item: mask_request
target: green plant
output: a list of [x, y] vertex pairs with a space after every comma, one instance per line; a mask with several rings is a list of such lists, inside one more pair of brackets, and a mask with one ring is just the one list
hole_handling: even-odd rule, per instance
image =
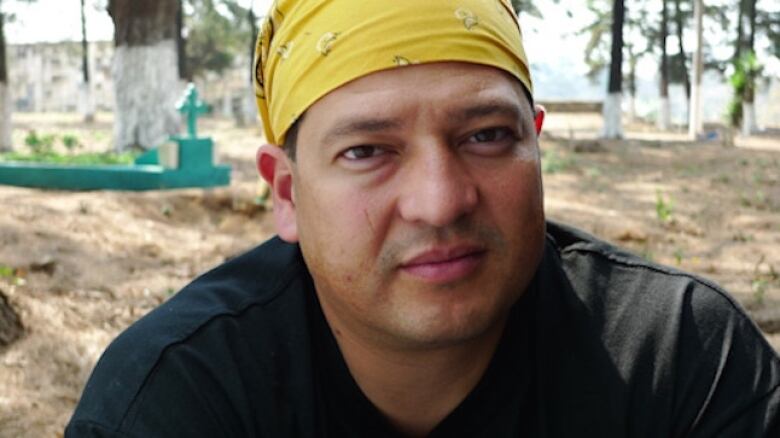
[[662, 223], [667, 224], [671, 222], [673, 217], [673, 204], [671, 198], [668, 200], [665, 199], [660, 191], [657, 192], [655, 208], [657, 217]]
[[39, 136], [35, 130], [30, 130], [25, 138], [25, 144], [34, 155], [47, 154], [52, 153], [56, 136], [52, 134], [48, 134]]
[[739, 126], [742, 120], [742, 103], [746, 97], [754, 95], [755, 80], [761, 75], [763, 67], [757, 60], [755, 53], [751, 51], [745, 54], [734, 63], [734, 72], [729, 79], [731, 85], [734, 93], [732, 98], [727, 107], [726, 117], [731, 126]]
[[22, 286], [26, 284], [26, 280], [20, 274], [19, 270], [7, 265], [0, 264], [0, 278], [4, 278], [10, 280], [13, 284], [18, 286]]
[[77, 136], [70, 134], [66, 134], [62, 136], [62, 142], [65, 147], [69, 152], [73, 152], [74, 150], [79, 148], [82, 146]]
[[760, 279], [753, 279], [751, 282], [751, 289], [753, 294], [753, 298], [759, 306], [763, 305], [767, 287], [768, 282], [764, 279], [758, 278]]
[[680, 266], [684, 257], [684, 253], [682, 249], [678, 248], [674, 251], [673, 255], [675, 259], [676, 265]]
[[775, 269], [773, 265], [768, 264], [768, 271], [763, 273], [760, 269], [765, 260], [765, 256], [763, 253], [755, 265], [754, 264], [753, 276], [751, 280], [751, 289], [755, 300], [758, 305], [762, 305], [769, 285], [772, 283], [780, 283], [780, 274]]
[[554, 150], [546, 150], [542, 152], [542, 171], [545, 173], [552, 174], [567, 170], [574, 165], [573, 159], [562, 157]]

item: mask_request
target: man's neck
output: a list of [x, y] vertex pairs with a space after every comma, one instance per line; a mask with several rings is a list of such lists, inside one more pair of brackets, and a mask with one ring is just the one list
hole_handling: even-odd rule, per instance
[[351, 374], [364, 394], [404, 435], [412, 437], [425, 436], [463, 401], [484, 375], [500, 340], [506, 320], [501, 321], [478, 338], [453, 346], [437, 348], [432, 350], [388, 348], [359, 336], [353, 336], [350, 330], [343, 330], [337, 322], [330, 319], [324, 311]]

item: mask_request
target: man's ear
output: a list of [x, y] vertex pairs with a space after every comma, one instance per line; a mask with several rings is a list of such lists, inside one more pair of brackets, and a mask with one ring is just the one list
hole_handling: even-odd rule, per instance
[[284, 240], [290, 243], [298, 242], [298, 237], [295, 207], [295, 202], [293, 194], [293, 184], [292, 163], [284, 150], [278, 146], [267, 144], [257, 149], [256, 162], [258, 170], [263, 179], [269, 184], [272, 194], [274, 219], [278, 235]]
[[535, 107], [535, 127], [538, 138], [541, 133], [545, 116], [545, 108], [542, 106], [537, 104]]

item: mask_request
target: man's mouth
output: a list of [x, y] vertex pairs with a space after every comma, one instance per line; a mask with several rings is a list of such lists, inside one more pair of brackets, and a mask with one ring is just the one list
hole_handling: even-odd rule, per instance
[[487, 252], [483, 247], [475, 245], [460, 245], [456, 246], [434, 248], [419, 253], [400, 265], [401, 270], [407, 274], [429, 283], [444, 284], [454, 282], [466, 278], [476, 269], [483, 260]]

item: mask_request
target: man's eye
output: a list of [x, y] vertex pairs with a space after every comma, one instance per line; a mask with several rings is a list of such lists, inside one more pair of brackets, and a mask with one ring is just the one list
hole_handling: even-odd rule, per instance
[[512, 133], [509, 129], [505, 128], [490, 128], [478, 132], [470, 137], [469, 137], [468, 141], [474, 143], [485, 143], [496, 142], [504, 140], [512, 135]]
[[358, 146], [352, 147], [343, 152], [342, 156], [348, 160], [357, 160], [366, 159], [378, 156], [385, 152], [378, 147], [369, 145], [362, 145]]

